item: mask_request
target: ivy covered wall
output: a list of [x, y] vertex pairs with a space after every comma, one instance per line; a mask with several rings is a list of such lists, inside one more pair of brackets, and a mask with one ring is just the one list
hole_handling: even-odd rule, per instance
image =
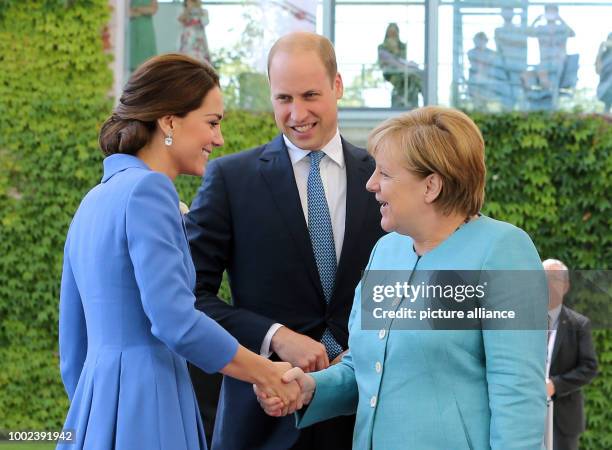
[[[612, 269], [612, 147], [612, 121], [603, 117], [561, 113], [553, 114], [472, 115], [485, 137], [488, 176], [484, 212], [493, 217], [510, 222], [526, 230], [534, 241], [542, 259], [553, 258], [562, 260], [572, 269]], [[612, 448], [612, 330], [598, 330], [593, 331], [596, 350], [599, 360], [599, 376], [585, 389], [586, 399], [587, 432], [580, 439], [580, 449], [597, 450]], [[589, 310], [599, 309], [610, 311], [610, 304], [594, 308], [591, 302]], [[602, 300], [609, 303], [611, 297], [603, 295]]]
[[[102, 156], [96, 145], [99, 127], [112, 108], [110, 58], [103, 52], [101, 32], [109, 17], [107, 0], [34, 0], [28, 1], [0, 0], [0, 430], [52, 430], [61, 428], [68, 404], [59, 377], [57, 350], [57, 316], [62, 250], [68, 224], [84, 193], [99, 181]], [[612, 125], [601, 118], [558, 113], [551, 115], [538, 114], [474, 115], [487, 141], [488, 186], [485, 213], [525, 228], [533, 238], [543, 258], [555, 256], [574, 268], [612, 268], [612, 208], [609, 197], [612, 166]], [[600, 364], [600, 375], [586, 391], [589, 430], [583, 436], [581, 448], [596, 450], [612, 447], [612, 335], [609, 330], [594, 332]], [[226, 144], [216, 155], [233, 152], [265, 142], [277, 132], [271, 116], [231, 111], [222, 125]], [[200, 181], [194, 178], [179, 177], [177, 184], [182, 199], [189, 203]]]
[[0, 340], [0, 429], [58, 429], [68, 402], [58, 380], [57, 341], [58, 276], [61, 272], [61, 251], [70, 215], [84, 193], [99, 176], [100, 152], [96, 152], [97, 130], [112, 104], [108, 95], [112, 82], [112, 74], [108, 67], [111, 58], [102, 51], [101, 30], [110, 17], [106, 0], [76, 2], [68, 8], [63, 1], [9, 1], [0, 1]]

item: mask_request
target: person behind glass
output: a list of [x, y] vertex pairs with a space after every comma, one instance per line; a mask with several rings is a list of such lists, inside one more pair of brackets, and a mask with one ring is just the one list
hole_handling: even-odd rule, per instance
[[179, 51], [192, 57], [197, 60], [210, 62], [210, 54], [205, 29], [205, 27], [209, 24], [208, 11], [202, 7], [200, 0], [184, 0], [184, 10], [178, 18], [183, 27], [180, 39], [180, 46]]
[[393, 107], [401, 107], [414, 108], [418, 106], [418, 95], [422, 90], [422, 83], [419, 69], [416, 63], [407, 61], [407, 50], [406, 43], [402, 42], [399, 37], [399, 26], [395, 23], [390, 23], [387, 27], [383, 43], [378, 46], [378, 62], [382, 70], [385, 81], [391, 83], [393, 87], [391, 105]]
[[[298, 414], [298, 427], [306, 426], [317, 421], [343, 414], [357, 413], [352, 449], [454, 449], [540, 450], [544, 428], [546, 398], [544, 384], [546, 282], [538, 254], [530, 238], [523, 230], [479, 213], [484, 201], [485, 175], [484, 144], [480, 131], [471, 119], [458, 110], [429, 106], [414, 110], [383, 122], [368, 137], [368, 150], [376, 159], [376, 169], [366, 185], [381, 204], [381, 226], [390, 233], [379, 240], [373, 250], [364, 277], [369, 271], [392, 270], [478, 270], [485, 274], [495, 272], [507, 277], [514, 271], [534, 271], [538, 284], [514, 283], [511, 290], [493, 290], [487, 297], [492, 304], [526, 309], [530, 318], [540, 309], [542, 320], [539, 329], [519, 330], [494, 330], [485, 319], [481, 328], [459, 331], [411, 331], [388, 327], [376, 331], [362, 328], [361, 284], [356, 288], [349, 326], [349, 351], [340, 363], [325, 370], [305, 374], [297, 367], [285, 374], [284, 381], [299, 380], [307, 408]], [[268, 414], [279, 415], [283, 412], [275, 408], [276, 399], [258, 393], [258, 399]]]
[[606, 41], [602, 42], [599, 48], [595, 66], [596, 66], [596, 73], [599, 74], [600, 79], [597, 91], [597, 96], [604, 104], [604, 112], [612, 112], [612, 33], [609, 33]]
[[102, 181], [84, 197], [70, 225], [65, 247], [60, 299], [59, 340], [61, 374], [70, 402], [64, 429], [75, 429], [75, 442], [59, 444], [57, 448], [152, 449], [206, 449], [201, 420], [184, 359], [189, 360], [208, 372], [220, 372], [248, 382], [254, 382], [267, 392], [280, 394], [288, 408], [299, 405], [299, 387], [282, 384], [281, 376], [291, 365], [287, 363], [274, 363], [240, 346], [234, 338], [214, 321], [194, 308], [194, 289], [195, 276], [173, 180], [180, 174], [201, 176], [208, 158], [214, 148], [223, 144], [220, 125], [224, 112], [218, 76], [211, 67], [183, 55], [169, 54], [151, 58], [132, 74], [112, 115], [101, 127], [99, 142], [105, 157]]
[[495, 45], [500, 57], [503, 70], [507, 72], [507, 77], [511, 84], [510, 95], [507, 102], [511, 108], [514, 106], [520, 96], [521, 76], [527, 67], [527, 36], [525, 28], [513, 23], [514, 11], [513, 7], [503, 7], [501, 11], [501, 15], [504, 21], [503, 25], [495, 29], [494, 34]]
[[584, 401], [581, 388], [591, 382], [597, 374], [598, 365], [591, 334], [591, 323], [589, 319], [564, 305], [563, 300], [570, 288], [569, 270], [563, 262], [555, 259], [548, 259], [542, 262], [547, 275], [549, 290], [549, 330], [546, 372], [546, 384], [548, 396], [553, 399], [553, 412], [552, 417], [553, 427], [552, 450], [578, 450], [579, 437], [586, 427], [586, 420], [584, 412]]
[[[544, 15], [538, 16], [527, 30], [529, 36], [536, 37], [539, 43], [540, 61], [538, 68], [538, 74], [542, 87], [546, 89], [553, 90], [558, 88], [563, 70], [567, 54], [567, 39], [575, 36], [575, 33], [560, 16], [558, 4], [546, 4]], [[546, 20], [546, 24], [535, 25], [544, 18]]]
[[489, 101], [498, 99], [500, 97], [499, 92], [508, 90], [507, 80], [505, 74], [501, 74], [503, 79], [496, 79], [500, 74], [498, 70], [498, 56], [497, 52], [487, 47], [488, 41], [487, 35], [483, 32], [479, 32], [474, 35], [473, 39], [474, 47], [467, 52], [467, 56], [470, 64], [469, 70], [468, 87], [468, 92], [476, 109], [482, 110], [486, 109]]
[[158, 7], [157, 0], [130, 0], [129, 14], [130, 18], [129, 29], [129, 42], [130, 46], [129, 51], [129, 67], [130, 71], [134, 71], [137, 67], [147, 59], [157, 54], [156, 39], [155, 31], [153, 21], [153, 16], [157, 13]]

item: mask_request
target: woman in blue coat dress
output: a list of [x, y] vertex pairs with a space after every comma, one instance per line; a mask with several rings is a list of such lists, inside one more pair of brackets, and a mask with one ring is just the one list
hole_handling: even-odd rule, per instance
[[116, 450], [192, 450], [206, 448], [203, 427], [186, 365], [186, 358], [207, 372], [220, 372], [257, 385], [268, 393], [281, 395], [288, 408], [295, 408], [300, 400], [298, 384], [285, 387], [280, 378], [291, 366], [286, 363], [274, 363], [247, 350], [214, 321], [194, 308], [195, 276], [173, 179], [179, 174], [202, 175], [208, 158], [214, 147], [224, 144], [219, 124], [223, 116], [223, 103], [217, 74], [209, 66], [182, 55], [169, 54], [151, 58], [132, 75], [114, 112], [102, 127], [99, 141], [104, 155], [104, 172], [101, 182], [86, 195], [73, 218], [66, 241], [61, 289], [59, 334], [61, 375], [71, 403], [64, 429], [73, 431], [73, 442], [59, 443], [58, 448]]
[[[371, 133], [368, 148], [376, 160], [376, 170], [366, 185], [381, 204], [381, 226], [390, 233], [379, 240], [372, 253], [365, 275], [357, 288], [349, 324], [349, 349], [341, 363], [320, 372], [305, 374], [294, 367], [283, 379], [299, 381], [308, 407], [297, 415], [300, 427], [338, 415], [357, 413], [352, 448], [383, 450], [540, 450], [543, 441], [546, 406], [545, 378], [547, 289], [540, 258], [529, 236], [517, 227], [479, 214], [484, 198], [485, 177], [484, 142], [476, 125], [463, 112], [437, 107], [425, 107], [388, 120]], [[467, 319], [448, 323], [439, 320], [407, 321], [401, 317], [380, 322], [372, 321], [373, 306], [387, 304], [373, 302], [370, 277], [397, 279], [403, 273], [414, 286], [441, 286], [457, 289], [447, 304], [460, 306], [445, 311], [463, 311]], [[459, 277], [476, 282], [472, 289], [483, 288], [480, 304], [494, 311], [514, 311], [516, 318], [503, 321], [486, 316], [470, 320], [456, 283], [436, 283], [431, 274]], [[420, 314], [430, 302], [422, 293], [417, 296], [401, 293], [386, 312], [409, 308]], [[280, 415], [274, 399], [258, 393], [259, 400], [269, 414]]]

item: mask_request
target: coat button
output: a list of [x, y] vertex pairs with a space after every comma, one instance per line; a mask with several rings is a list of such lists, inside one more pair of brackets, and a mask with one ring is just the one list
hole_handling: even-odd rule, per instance
[[386, 331], [385, 329], [381, 329], [379, 332], [379, 338], [382, 339], [385, 337]]
[[377, 398], [376, 396], [372, 396], [370, 400], [370, 405], [373, 409], [376, 406]]
[[375, 369], [377, 373], [380, 373], [382, 369], [382, 365], [380, 361], [377, 361], [375, 365]]

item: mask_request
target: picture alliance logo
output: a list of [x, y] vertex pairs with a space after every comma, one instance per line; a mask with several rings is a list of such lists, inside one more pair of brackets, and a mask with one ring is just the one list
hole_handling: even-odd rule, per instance
[[444, 309], [440, 308], [436, 309], [431, 308], [427, 308], [423, 310], [417, 310], [406, 307], [401, 307], [396, 310], [387, 310], [379, 307], [373, 309], [372, 314], [374, 319], [394, 319], [425, 320], [433, 319], [436, 320], [443, 319], [454, 320], [469, 319], [473, 320], [492, 319], [516, 319], [516, 312], [513, 310], [496, 310], [479, 307], [465, 311], [464, 310]]

